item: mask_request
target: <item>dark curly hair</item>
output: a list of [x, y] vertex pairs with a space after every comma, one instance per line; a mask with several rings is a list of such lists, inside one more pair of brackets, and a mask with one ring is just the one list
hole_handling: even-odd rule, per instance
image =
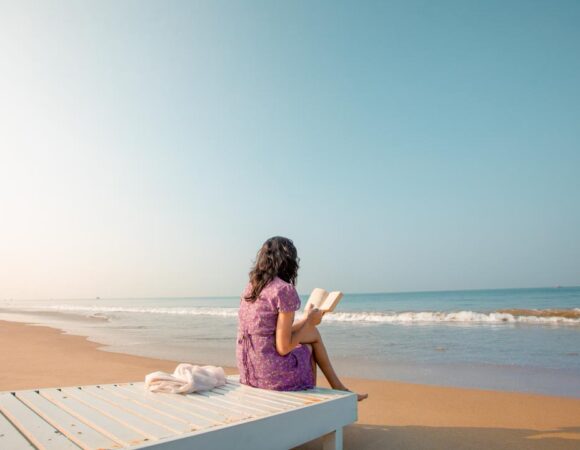
[[255, 263], [249, 275], [252, 288], [249, 294], [243, 298], [248, 301], [255, 301], [258, 297], [265, 286], [277, 276], [288, 283], [295, 285], [299, 266], [299, 261], [296, 248], [291, 240], [284, 237], [276, 236], [269, 239], [263, 244], [256, 257]]

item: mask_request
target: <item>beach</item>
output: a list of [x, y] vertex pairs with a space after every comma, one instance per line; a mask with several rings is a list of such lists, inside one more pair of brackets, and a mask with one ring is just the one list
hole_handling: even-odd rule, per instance
[[[326, 315], [319, 328], [337, 371], [344, 376], [381, 380], [393, 380], [410, 383], [528, 393], [580, 398], [580, 288], [542, 289], [526, 289], [358, 294], [346, 293], [337, 311]], [[108, 351], [174, 361], [198, 361], [228, 367], [235, 366], [235, 347], [240, 297], [227, 297], [56, 299], [18, 300], [0, 299], [0, 320], [34, 323], [64, 330], [69, 334], [87, 336], [90, 341], [105, 345]], [[308, 294], [301, 296], [302, 306], [306, 305]]]
[[[576, 449], [580, 447], [580, 399], [533, 394], [427, 385], [395, 381], [357, 378], [348, 377], [344, 380], [352, 390], [369, 393], [369, 399], [359, 404], [359, 420], [345, 429], [345, 449]], [[0, 391], [142, 380], [146, 374], [157, 370], [172, 371], [178, 361], [150, 358], [103, 350], [103, 346], [80, 336], [65, 334], [60, 329], [23, 323], [0, 321], [0, 353], [2, 357], [0, 368]], [[303, 450], [320, 448], [321, 442], [317, 439], [298, 448]], [[238, 373], [234, 367], [225, 367], [227, 374]], [[319, 385], [326, 386], [323, 377], [319, 375]], [[186, 361], [203, 365], [205, 361]]]

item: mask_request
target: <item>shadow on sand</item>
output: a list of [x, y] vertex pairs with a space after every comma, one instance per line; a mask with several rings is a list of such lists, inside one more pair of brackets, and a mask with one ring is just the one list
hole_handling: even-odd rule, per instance
[[[580, 427], [566, 428], [549, 431], [515, 429], [480, 428], [405, 426], [383, 426], [359, 424], [349, 425], [344, 430], [344, 450], [378, 450], [382, 449], [395, 450], [401, 449], [418, 450], [497, 450], [501, 449], [518, 450], [580, 450]], [[318, 439], [295, 448], [295, 450], [320, 450], [322, 446], [322, 440]]]

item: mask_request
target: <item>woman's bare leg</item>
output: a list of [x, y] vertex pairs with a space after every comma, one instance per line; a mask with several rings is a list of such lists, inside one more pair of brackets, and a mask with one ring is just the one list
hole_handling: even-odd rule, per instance
[[308, 334], [305, 337], [305, 344], [310, 344], [313, 349], [314, 358], [317, 364], [320, 368], [333, 389], [340, 389], [345, 387], [338, 377], [333, 367], [319, 331], [316, 327], [310, 327]]
[[314, 385], [316, 386], [317, 382], [317, 364], [314, 355], [313, 351], [313, 347], [311, 344], [305, 343], [303, 345], [307, 346], [309, 349], [311, 356], [311, 367], [313, 374]]
[[[313, 353], [316, 363], [320, 368], [333, 389], [342, 390], [348, 390], [338, 377], [331, 363], [329, 356], [318, 329], [314, 326], [308, 328], [308, 332], [304, 338], [302, 344], [310, 344], [313, 350]], [[359, 401], [364, 399], [369, 395], [365, 394], [357, 394]], [[316, 367], [314, 369], [316, 372]]]

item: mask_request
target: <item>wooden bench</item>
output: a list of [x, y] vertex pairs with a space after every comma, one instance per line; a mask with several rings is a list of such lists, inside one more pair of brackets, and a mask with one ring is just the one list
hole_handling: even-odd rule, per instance
[[321, 388], [295, 392], [282, 392], [259, 389], [241, 385], [237, 376], [228, 376], [226, 385], [209, 391], [188, 395], [151, 393], [145, 390], [143, 383], [132, 383], [32, 390], [0, 393], [0, 450], [38, 449], [47, 450], [92, 449], [158, 449], [169, 450], [190, 449], [216, 450], [229, 448], [257, 450], [289, 449], [324, 435], [323, 443], [324, 449], [342, 449], [342, 427], [357, 420], [356, 394]]

